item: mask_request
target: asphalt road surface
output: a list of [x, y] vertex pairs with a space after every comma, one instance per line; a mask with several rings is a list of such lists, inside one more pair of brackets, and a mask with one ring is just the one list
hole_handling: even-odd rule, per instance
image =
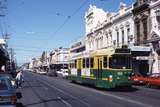
[[23, 97], [18, 101], [18, 105], [21, 107], [160, 107], [160, 89], [151, 89], [143, 87], [137, 87], [133, 86], [133, 88], [127, 89], [119, 89], [111, 90], [99, 89], [92, 87], [82, 85], [78, 84], [72, 83], [68, 80], [59, 78], [60, 77], [49, 77], [45, 75], [40, 75], [25, 71], [24, 73], [25, 79], [25, 83], [24, 83], [22, 88], [17, 90], [22, 91], [22, 95]]

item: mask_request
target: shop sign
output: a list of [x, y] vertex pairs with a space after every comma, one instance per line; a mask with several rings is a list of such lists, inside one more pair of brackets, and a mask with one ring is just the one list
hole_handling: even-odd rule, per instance
[[136, 60], [149, 60], [149, 57], [147, 56], [138, 56], [137, 55]]

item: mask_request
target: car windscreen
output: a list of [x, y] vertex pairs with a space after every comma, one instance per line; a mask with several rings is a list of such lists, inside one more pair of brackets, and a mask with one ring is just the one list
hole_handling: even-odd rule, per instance
[[0, 79], [0, 91], [3, 90], [8, 90], [8, 86], [9, 84], [7, 80], [5, 79]]

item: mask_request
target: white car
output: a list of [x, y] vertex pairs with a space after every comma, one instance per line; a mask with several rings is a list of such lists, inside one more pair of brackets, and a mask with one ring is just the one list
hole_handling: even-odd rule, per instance
[[47, 73], [44, 71], [38, 71], [38, 73], [42, 75], [46, 75]]
[[66, 70], [62, 72], [62, 77], [64, 78], [68, 78], [68, 70]]
[[64, 73], [60, 70], [55, 72], [58, 73], [56, 74], [60, 77], [62, 77], [62, 73]]

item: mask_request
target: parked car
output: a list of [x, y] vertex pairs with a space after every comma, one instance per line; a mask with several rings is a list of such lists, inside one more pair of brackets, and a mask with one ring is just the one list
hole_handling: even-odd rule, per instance
[[14, 86], [9, 78], [5, 76], [3, 77], [2, 75], [0, 78], [0, 105], [3, 105], [3, 107], [16, 107], [17, 99], [21, 98], [21, 96], [22, 98], [21, 93], [16, 93], [16, 91], [15, 86]]
[[68, 69], [61, 69], [57, 71], [57, 75], [60, 77], [64, 78], [68, 78]]
[[59, 71], [56, 71], [58, 77], [62, 77], [62, 72], [63, 74], [62, 70], [57, 70]]
[[47, 73], [48, 76], [57, 76], [57, 74], [55, 70], [49, 70]]
[[64, 70], [63, 72], [62, 70], [62, 77], [64, 78], [68, 78], [68, 70]]
[[45, 71], [38, 71], [37, 73], [42, 75], [46, 75], [48, 73]]
[[142, 85], [146, 84], [146, 77], [143, 76], [139, 74], [132, 73], [131, 78], [132, 84], [137, 85]]
[[152, 74], [146, 77], [145, 81], [146, 83], [147, 88], [148, 87], [155, 86], [160, 87], [160, 73], [156, 73]]

